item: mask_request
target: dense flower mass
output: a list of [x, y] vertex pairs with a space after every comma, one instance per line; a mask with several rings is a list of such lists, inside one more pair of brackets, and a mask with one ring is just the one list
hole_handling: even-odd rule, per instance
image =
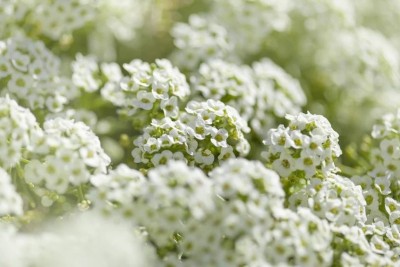
[[5, 98], [0, 98], [0, 130], [0, 145], [1, 149], [0, 158], [0, 167], [7, 169], [13, 167], [20, 162], [23, 156], [24, 152], [32, 151], [34, 147], [34, 142], [41, 136], [42, 132], [33, 114], [29, 110], [22, 107], [15, 101], [6, 96]]
[[129, 73], [129, 76], [124, 76], [118, 81], [107, 83], [102, 90], [102, 94], [104, 98], [110, 101], [116, 106], [121, 107], [120, 112], [135, 119], [135, 127], [145, 126], [151, 119], [164, 117], [176, 119], [179, 114], [179, 102], [189, 95], [189, 88], [184, 75], [166, 59], [158, 59], [155, 63], [149, 64], [140, 60], [134, 60], [129, 63], [123, 65], [124, 69]]
[[267, 150], [263, 155], [267, 163], [283, 177], [304, 177], [308, 178], [315, 177], [325, 177], [330, 173], [338, 171], [334, 163], [334, 159], [340, 156], [342, 152], [338, 143], [338, 134], [332, 129], [328, 120], [322, 116], [318, 115], [300, 113], [297, 115], [287, 115], [286, 117], [289, 121], [288, 128], [281, 125], [278, 128], [269, 130], [265, 143]]
[[18, 99], [25, 105], [33, 109], [45, 108], [53, 112], [57, 112], [62, 110], [63, 106], [70, 98], [74, 98], [77, 93], [69, 80], [60, 76], [60, 60], [47, 49], [43, 43], [39, 41], [35, 41], [25, 37], [15, 37], [0, 42], [0, 52], [1, 56], [0, 65], [0, 80], [2, 83], [2, 92]]
[[[31, 160], [25, 166], [25, 179], [30, 182], [36, 185], [41, 185], [48, 190], [56, 192], [60, 194], [66, 193], [70, 185], [77, 186], [89, 182], [91, 174], [101, 173], [105, 173], [110, 162], [110, 158], [106, 155], [101, 146], [98, 137], [94, 135], [90, 128], [83, 123], [60, 118], [49, 120], [44, 123], [43, 136], [36, 142], [34, 151], [30, 155]], [[42, 192], [38, 191], [39, 195]]]
[[136, 148], [131, 152], [135, 162], [143, 164], [148, 167], [156, 166], [167, 162], [171, 159], [177, 159], [184, 160], [190, 165], [202, 166], [206, 171], [218, 165], [218, 163], [230, 158], [238, 156], [244, 156], [248, 154], [250, 148], [248, 142], [243, 135], [249, 131], [246, 121], [242, 119], [235, 109], [219, 101], [209, 100], [204, 102], [191, 101], [186, 107], [186, 112], [182, 113], [179, 120], [174, 121], [169, 118], [157, 121], [153, 120], [150, 126], [146, 127], [143, 134], [133, 141]]
[[0, 0], [0, 267], [56, 266], [191, 267], [345, 266], [400, 266], [400, 110], [396, 110], [400, 103], [400, 36], [396, 22], [400, 12], [399, 1], [345, 0], [224, 0], [168, 1], [146, 0]]

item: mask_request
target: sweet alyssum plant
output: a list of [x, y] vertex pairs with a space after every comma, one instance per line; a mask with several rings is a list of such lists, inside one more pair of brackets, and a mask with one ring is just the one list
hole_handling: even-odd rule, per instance
[[10, 267], [85, 266], [227, 266], [246, 267], [269, 266], [398, 266], [400, 262], [400, 100], [400, 39], [395, 20], [400, 13], [400, 5], [395, 1], [261, 0], [203, 0], [199, 1], [111, 0], [9, 0], [0, 2], [0, 266]]

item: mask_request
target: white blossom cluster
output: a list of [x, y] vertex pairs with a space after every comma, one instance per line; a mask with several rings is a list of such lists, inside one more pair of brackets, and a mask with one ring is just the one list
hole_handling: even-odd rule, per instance
[[25, 152], [32, 151], [34, 148], [34, 142], [41, 136], [42, 132], [38, 124], [34, 115], [27, 109], [23, 108], [17, 104], [17, 102], [11, 99], [8, 96], [4, 98], [0, 98], [0, 147], [1, 151], [0, 156], [0, 167], [7, 169], [12, 168], [20, 162]]
[[71, 65], [73, 73], [72, 76], [72, 80], [75, 86], [85, 92], [92, 93], [99, 90], [101, 88], [108, 82], [119, 82], [122, 77], [122, 72], [118, 64], [114, 63], [103, 63], [99, 64], [97, 59], [93, 56], [85, 56], [81, 54], [77, 54], [75, 59]]
[[[320, 264], [327, 267], [332, 261], [332, 253], [326, 250], [330, 245], [332, 238], [327, 222], [320, 220], [305, 208], [296, 213], [283, 208], [283, 192], [277, 174], [267, 169], [259, 162], [237, 159], [231, 159], [212, 171], [208, 177], [201, 171], [182, 162], [171, 161], [166, 165], [150, 170], [146, 179], [134, 170], [121, 166], [106, 179], [106, 176], [98, 177], [101, 190], [98, 194], [99, 198], [114, 204], [114, 209], [131, 218], [146, 231], [151, 242], [155, 247], [165, 266], [239, 266], [243, 265], [256, 266], [268, 266], [278, 264], [295, 265]], [[123, 181], [120, 186], [116, 186], [116, 181]], [[98, 203], [103, 208], [103, 203]]]
[[[110, 0], [44, 0], [5, 0], [0, 2], [0, 16], [1, 28], [0, 38], [6, 38], [12, 36], [16, 33], [22, 33], [40, 39], [49, 39], [55, 42], [59, 41], [61, 45], [69, 46], [75, 39], [88, 50], [92, 54], [96, 55], [102, 59], [113, 60], [117, 57], [117, 42], [126, 43], [135, 39], [138, 30], [144, 23], [146, 15], [149, 15], [150, 7], [155, 11], [159, 8], [150, 1], [122, 0], [117, 2]], [[160, 23], [153, 19], [153, 23]]]
[[110, 158], [106, 155], [101, 146], [98, 137], [92, 132], [90, 128], [83, 123], [60, 118], [55, 119], [44, 122], [44, 129], [42, 138], [36, 143], [34, 152], [30, 156], [31, 160], [25, 166], [25, 177], [27, 181], [36, 185], [40, 185], [49, 190], [61, 194], [66, 193], [70, 186], [78, 186], [89, 182], [91, 174], [101, 173], [105, 173], [110, 162]]
[[307, 186], [289, 197], [289, 204], [292, 208], [303, 207], [307, 207], [313, 211], [317, 216], [328, 221], [337, 226], [347, 225], [348, 226], [362, 226], [367, 220], [365, 208], [366, 202], [363, 195], [361, 186], [357, 186], [348, 178], [333, 174], [324, 179], [316, 178], [311, 178]]
[[277, 128], [268, 131], [267, 138], [264, 142], [266, 146], [266, 150], [263, 155], [267, 162], [282, 178], [288, 178], [287, 182], [294, 185], [299, 185], [304, 182], [304, 178], [308, 179], [314, 177], [327, 177], [329, 174], [338, 171], [334, 163], [334, 159], [340, 156], [342, 152], [338, 143], [338, 139], [339, 135], [333, 130], [328, 120], [322, 116], [309, 113], [300, 113], [297, 115], [287, 115], [286, 117], [289, 121], [288, 128], [281, 125]]
[[299, 112], [301, 107], [305, 104], [306, 98], [298, 81], [292, 77], [269, 59], [265, 58], [253, 64], [252, 68], [245, 65], [240, 66], [220, 59], [213, 59], [201, 64], [198, 71], [191, 78], [191, 84], [194, 91], [199, 93], [203, 99], [212, 99], [221, 101], [237, 109], [239, 113], [250, 125], [255, 134], [262, 138], [266, 138], [266, 131], [276, 124], [276, 119], [282, 118], [287, 114], [295, 114]]
[[191, 70], [195, 69], [202, 63], [213, 59], [230, 58], [234, 59], [232, 54], [233, 50], [232, 44], [228, 38], [227, 30], [222, 26], [215, 23], [210, 23], [206, 18], [196, 15], [191, 15], [188, 23], [177, 23], [172, 30], [171, 34], [174, 38], [174, 45], [178, 48], [172, 56], [172, 61], [181, 68]]
[[194, 90], [199, 92], [204, 99], [212, 99], [221, 101], [235, 108], [244, 119], [249, 120], [253, 112], [256, 100], [256, 87], [253, 81], [251, 68], [247, 66], [239, 66], [235, 64], [228, 63], [219, 59], [214, 59], [201, 64], [198, 71], [197, 75], [192, 76], [191, 81], [192, 87]]
[[43, 43], [39, 41], [35, 41], [25, 37], [15, 37], [0, 42], [0, 52], [1, 56], [0, 65], [0, 80], [2, 84], [2, 95], [7, 94], [18, 99], [31, 109], [45, 108], [53, 112], [57, 112], [62, 110], [63, 106], [70, 99], [76, 97], [77, 93], [69, 80], [60, 76], [60, 64], [59, 59], [48, 50]]
[[371, 135], [378, 143], [379, 147], [373, 149], [372, 153], [374, 168], [380, 172], [390, 174], [388, 178], [393, 179], [395, 183], [398, 179], [400, 172], [399, 166], [400, 154], [400, 110], [398, 110], [397, 113], [391, 114], [386, 114], [379, 123], [374, 125]]
[[150, 126], [143, 129], [144, 133], [134, 140], [135, 149], [131, 152], [135, 162], [143, 164], [148, 168], [154, 166], [167, 163], [171, 159], [179, 159], [186, 160], [189, 165], [196, 165], [208, 170], [218, 165], [218, 163], [233, 157], [247, 155], [250, 149], [248, 142], [243, 135], [249, 131], [246, 121], [242, 119], [235, 109], [221, 102], [210, 99], [205, 102], [190, 101], [186, 107], [186, 112], [181, 114], [179, 120], [174, 121], [167, 117], [161, 120], [153, 120]]
[[256, 94], [256, 103], [250, 125], [251, 125], [253, 131], [262, 138], [266, 138], [266, 130], [273, 127], [277, 118], [282, 118], [287, 114], [297, 114], [306, 103], [306, 97], [298, 81], [292, 77], [280, 67], [270, 60], [266, 58], [254, 63], [252, 67], [254, 79], [257, 87]]
[[190, 92], [185, 76], [175, 67], [173, 67], [170, 61], [166, 59], [159, 59], [154, 63], [150, 64], [139, 60], [134, 60], [129, 63], [123, 65], [124, 69], [129, 73], [129, 76], [125, 76], [116, 82], [110, 82], [105, 85], [101, 92], [105, 99], [112, 102], [115, 106], [120, 107], [120, 112], [129, 116], [135, 120], [136, 127], [143, 127], [152, 119], [159, 119], [164, 117], [177, 118], [179, 114], [179, 102], [187, 97]]

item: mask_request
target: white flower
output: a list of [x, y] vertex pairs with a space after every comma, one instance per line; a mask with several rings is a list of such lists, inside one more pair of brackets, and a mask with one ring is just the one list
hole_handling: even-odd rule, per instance
[[156, 166], [163, 164], [166, 164], [169, 160], [173, 158], [173, 154], [172, 152], [168, 150], [165, 150], [160, 153], [154, 154], [152, 158], [151, 157], [151, 161], [155, 167]]
[[137, 107], [145, 110], [149, 110], [152, 109], [153, 105], [153, 104], [156, 100], [152, 94], [144, 91], [139, 91], [137, 94], [137, 100], [136, 100], [132, 103]]
[[160, 106], [161, 109], [163, 110], [164, 114], [166, 117], [177, 118], [179, 114], [178, 98], [174, 96], [166, 100], [162, 100]]

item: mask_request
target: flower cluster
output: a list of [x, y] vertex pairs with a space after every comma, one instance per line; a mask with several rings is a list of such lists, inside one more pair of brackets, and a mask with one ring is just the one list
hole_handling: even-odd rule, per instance
[[247, 66], [239, 66], [235, 64], [228, 63], [219, 59], [214, 59], [201, 64], [198, 73], [191, 78], [191, 82], [193, 89], [199, 92], [204, 99], [212, 99], [221, 101], [235, 108], [243, 118], [247, 120], [251, 117], [256, 100], [256, 87], [253, 81], [251, 68]]
[[252, 129], [260, 138], [265, 138], [267, 130], [274, 126], [277, 118], [281, 118], [288, 114], [296, 114], [305, 103], [306, 99], [298, 81], [292, 77], [269, 59], [265, 58], [253, 64], [252, 68], [245, 65], [238, 65], [219, 59], [212, 59], [200, 65], [199, 71], [191, 77], [191, 83], [194, 90], [200, 93], [201, 97], [205, 99], [210, 99], [219, 100], [237, 109], [241, 116], [249, 122]]
[[[137, 170], [131, 169], [126, 164], [120, 164], [116, 169], [110, 170], [108, 174], [102, 173], [91, 176], [91, 183], [97, 188], [91, 192], [89, 197], [97, 206], [97, 208], [103, 209], [104, 212], [108, 210], [113, 206], [109, 206], [108, 203], [121, 206], [128, 205], [138, 196], [142, 193], [142, 188], [146, 181], [146, 180], [143, 174]], [[132, 212], [124, 211], [127, 216]], [[103, 204], [103, 207], [99, 206]]]
[[325, 179], [311, 178], [309, 185], [289, 197], [289, 205], [293, 208], [300, 207], [308, 207], [316, 215], [322, 219], [325, 219], [337, 226], [347, 225], [350, 226], [359, 226], [366, 222], [367, 219], [365, 210], [366, 202], [363, 195], [361, 186], [356, 186], [350, 179], [334, 174]]
[[[101, 194], [103, 201], [114, 203], [114, 210], [120, 212], [143, 227], [159, 255], [163, 260], [163, 266], [234, 266], [248, 265], [253, 266], [276, 264], [305, 265], [320, 264], [326, 267], [332, 260], [332, 253], [326, 250], [330, 245], [332, 238], [327, 222], [320, 220], [306, 209], [302, 209], [297, 213], [283, 208], [283, 192], [277, 174], [263, 167], [261, 163], [242, 159], [231, 159], [212, 171], [209, 178], [201, 171], [182, 162], [171, 161], [167, 165], [157, 167], [149, 171], [147, 180], [140, 174], [123, 166], [111, 174], [111, 178], [101, 177]], [[120, 185], [115, 184], [117, 180], [122, 181]], [[105, 205], [95, 202], [101, 206]]]
[[247, 155], [250, 148], [248, 142], [243, 135], [249, 131], [248, 126], [235, 109], [219, 101], [209, 100], [205, 102], [199, 102], [195, 101], [189, 102], [186, 108], [186, 112], [181, 114], [179, 120], [174, 121], [169, 118], [165, 118], [159, 121], [153, 120], [150, 126], [146, 127], [143, 134], [133, 141], [136, 148], [131, 152], [135, 162], [143, 164], [148, 168], [161, 164], [165, 164], [169, 159], [185, 159], [189, 165], [194, 165], [199, 166], [206, 170], [210, 170], [221, 162], [232, 157]]
[[77, 54], [75, 60], [72, 64], [72, 69], [73, 73], [72, 78], [74, 85], [83, 91], [91, 93], [97, 91], [104, 86], [105, 82], [119, 82], [122, 77], [122, 73], [120, 68], [118, 64], [114, 63], [105, 63], [99, 64], [96, 58], [92, 56], [84, 56], [81, 54]]
[[0, 80], [2, 84], [2, 93], [7, 94], [18, 99], [32, 109], [46, 108], [54, 113], [62, 110], [64, 104], [70, 99], [76, 97], [76, 93], [74, 88], [69, 80], [60, 76], [60, 64], [59, 59], [50, 52], [41, 41], [34, 41], [24, 37], [14, 37], [0, 42], [0, 53], [1, 57], [0, 64]]
[[374, 125], [373, 130], [371, 134], [374, 139], [379, 143], [379, 147], [372, 150], [374, 160], [372, 161], [376, 169], [382, 172], [388, 172], [391, 174], [389, 178], [397, 180], [400, 174], [399, 161], [400, 163], [400, 109], [394, 114], [389, 114], [385, 115], [379, 123]]
[[267, 134], [267, 139], [265, 140], [266, 150], [263, 155], [267, 163], [284, 179], [283, 183], [290, 188], [304, 185], [305, 180], [315, 177], [325, 177], [337, 170], [334, 163], [334, 159], [342, 154], [338, 141], [338, 135], [332, 128], [328, 120], [322, 116], [318, 115], [300, 113], [296, 116], [290, 115], [285, 116], [289, 121], [288, 128], [281, 125], [278, 128], [269, 130]]
[[215, 23], [210, 23], [206, 18], [195, 15], [191, 15], [188, 23], [177, 23], [172, 30], [171, 34], [174, 38], [174, 43], [178, 50], [172, 55], [172, 59], [175, 64], [184, 69], [192, 70], [199, 66], [199, 64], [214, 58], [232, 58], [232, 44], [228, 39], [228, 35], [225, 28]]
[[0, 98], [0, 147], [1, 151], [0, 156], [0, 167], [7, 169], [11, 168], [20, 162], [25, 152], [34, 150], [34, 142], [41, 134], [41, 130], [33, 114], [27, 109], [21, 107], [13, 100], [8, 97]]
[[[139, 171], [130, 169], [123, 165], [121, 165], [115, 170], [106, 175], [98, 175], [93, 177], [93, 182], [100, 191], [94, 190], [92, 198], [95, 204], [102, 209], [110, 212], [113, 210], [120, 212], [124, 217], [131, 218], [140, 226], [144, 226], [149, 238], [156, 246], [160, 253], [171, 252], [167, 250], [174, 249], [177, 236], [186, 227], [182, 224], [188, 220], [200, 219], [204, 218], [209, 211], [213, 209], [214, 205], [212, 197], [212, 191], [211, 182], [201, 170], [188, 167], [185, 163], [172, 161], [167, 165], [156, 168], [149, 171], [147, 180]], [[114, 210], [107, 206], [107, 202], [114, 203]]]
[[178, 102], [188, 96], [190, 92], [185, 76], [166, 59], [158, 59], [155, 63], [151, 64], [138, 60], [134, 60], [128, 64], [123, 65], [124, 69], [129, 73], [129, 76], [124, 76], [117, 82], [110, 82], [105, 85], [101, 92], [105, 99], [112, 102], [115, 106], [120, 107], [120, 112], [129, 116], [132, 116], [135, 121], [135, 127], [139, 128], [145, 126], [153, 118], [159, 119], [164, 117], [177, 118], [179, 113], [179, 109]]
[[[39, 186], [35, 188], [37, 193], [42, 196], [42, 201], [49, 200], [49, 196], [46, 191], [42, 192], [41, 187], [59, 194], [64, 194], [72, 186], [79, 186], [88, 183], [92, 174], [101, 173], [105, 173], [110, 162], [110, 158], [105, 153], [101, 147], [98, 137], [83, 123], [60, 118], [45, 121], [43, 135], [36, 143], [34, 152], [30, 156], [30, 161], [24, 166], [25, 174], [25, 180]], [[47, 201], [49, 206], [53, 201]]]
[[266, 138], [266, 131], [275, 125], [276, 118], [282, 118], [287, 114], [296, 114], [300, 112], [301, 108], [306, 102], [306, 97], [298, 81], [292, 77], [280, 67], [270, 60], [265, 58], [257, 62], [253, 63], [253, 78], [257, 88], [256, 93], [256, 105], [254, 108], [254, 114], [251, 120], [251, 126], [253, 131], [262, 138]]

